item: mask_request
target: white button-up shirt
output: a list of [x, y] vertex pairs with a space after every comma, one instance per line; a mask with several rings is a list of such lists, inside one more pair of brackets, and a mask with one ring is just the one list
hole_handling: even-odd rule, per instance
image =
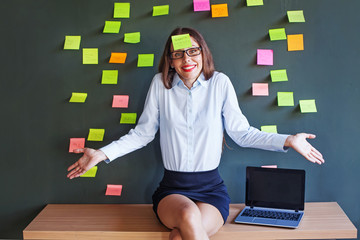
[[174, 77], [171, 89], [166, 89], [161, 79], [161, 73], [154, 75], [145, 103], [144, 109], [135, 128], [130, 130], [128, 134], [100, 149], [108, 158], [107, 163], [135, 150], [145, 146], [154, 139], [156, 133], [160, 127], [160, 143], [164, 167], [168, 170], [186, 172], [205, 171], [212, 170], [218, 167], [221, 157], [224, 128], [227, 133], [239, 146], [257, 148], [274, 151], [284, 151], [284, 145], [287, 135], [262, 132], [255, 128], [251, 127], [239, 107], [235, 91], [229, 78], [223, 73], [216, 72], [209, 80], [205, 80], [202, 73], [189, 90], [176, 73]]

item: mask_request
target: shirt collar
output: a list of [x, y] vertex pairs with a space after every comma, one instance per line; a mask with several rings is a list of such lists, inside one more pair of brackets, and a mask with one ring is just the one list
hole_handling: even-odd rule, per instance
[[[208, 87], [208, 82], [209, 81], [205, 80], [205, 77], [203, 73], [201, 73], [199, 77], [197, 79], [195, 83], [198, 82], [198, 84], [199, 84], [206, 87], [207, 85]], [[173, 78], [172, 87], [173, 87], [182, 83], [182, 81], [177, 73], [176, 72]]]

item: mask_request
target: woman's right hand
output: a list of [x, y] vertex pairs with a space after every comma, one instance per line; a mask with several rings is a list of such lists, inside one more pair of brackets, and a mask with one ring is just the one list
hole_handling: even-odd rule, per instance
[[80, 149], [75, 149], [74, 152], [77, 153], [84, 153], [82, 157], [76, 162], [68, 168], [68, 172], [69, 172], [67, 176], [69, 179], [72, 179], [80, 176], [87, 172], [90, 169], [96, 165], [100, 162], [107, 159], [107, 157], [101, 150], [97, 150], [89, 148], [82, 148]]

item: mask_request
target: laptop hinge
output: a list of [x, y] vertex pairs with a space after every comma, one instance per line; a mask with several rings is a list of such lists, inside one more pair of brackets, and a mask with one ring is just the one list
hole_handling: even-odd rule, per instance
[[299, 210], [297, 209], [295, 209], [295, 212], [299, 212]]

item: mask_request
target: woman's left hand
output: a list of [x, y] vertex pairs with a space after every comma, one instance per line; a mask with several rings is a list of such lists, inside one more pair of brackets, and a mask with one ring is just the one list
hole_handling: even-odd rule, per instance
[[302, 155], [308, 160], [311, 162], [321, 164], [325, 162], [321, 153], [316, 149], [306, 140], [308, 138], [313, 140], [316, 136], [312, 134], [303, 133], [299, 133], [295, 135], [290, 135], [286, 140], [284, 146], [293, 148], [296, 151]]

